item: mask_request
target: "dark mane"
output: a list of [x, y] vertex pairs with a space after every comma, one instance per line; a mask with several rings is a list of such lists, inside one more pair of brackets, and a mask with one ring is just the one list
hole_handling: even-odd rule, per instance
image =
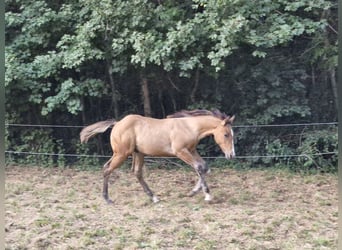
[[220, 119], [223, 120], [228, 117], [225, 113], [223, 113], [218, 110], [213, 110], [211, 111], [207, 110], [203, 110], [198, 109], [194, 110], [183, 110], [167, 116], [167, 118], [178, 118], [183, 117], [202, 116], [212, 116]]

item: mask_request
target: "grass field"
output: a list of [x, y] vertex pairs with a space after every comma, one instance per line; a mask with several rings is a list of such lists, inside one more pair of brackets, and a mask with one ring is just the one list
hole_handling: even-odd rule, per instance
[[207, 179], [214, 201], [209, 204], [204, 201], [202, 193], [190, 198], [185, 196], [195, 185], [197, 178], [193, 172], [188, 169], [176, 169], [172, 170], [158, 169], [147, 170], [144, 178], [162, 201], [153, 205], [143, 192], [134, 175], [127, 169], [118, 170], [112, 175], [109, 188], [111, 198], [115, 201], [114, 205], [107, 205], [102, 198], [102, 171], [84, 171], [69, 169], [7, 166], [5, 171], [6, 175], [5, 218], [5, 237], [6, 249], [241, 249], [245, 250], [250, 249], [337, 249], [338, 208], [337, 175], [298, 175], [284, 171], [266, 170], [249, 170], [241, 171], [213, 168]]

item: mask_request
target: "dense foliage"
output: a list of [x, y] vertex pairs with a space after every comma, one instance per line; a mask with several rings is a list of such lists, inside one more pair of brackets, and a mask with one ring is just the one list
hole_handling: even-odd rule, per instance
[[[205, 1], [137, 0], [130, 1], [112, 0], [63, 0], [59, 1], [45, 0], [30, 1], [24, 0], [5, 0], [6, 8], [6, 54], [5, 58], [6, 123], [83, 125], [113, 117], [120, 118], [129, 113], [137, 113], [157, 117], [164, 117], [168, 114], [181, 109], [202, 108], [217, 108], [229, 114], [237, 114], [237, 124], [270, 124], [333, 121], [337, 119], [337, 101], [336, 78], [337, 54], [337, 1], [319, 0], [274, 0], [253, 1], [239, 0], [230, 1], [212, 0]], [[301, 127], [278, 128], [238, 129], [237, 142], [238, 155], [291, 154], [309, 154], [307, 159], [290, 159], [292, 165], [298, 160], [307, 167], [336, 166], [336, 156], [314, 157], [317, 152], [337, 151], [336, 128], [316, 127], [315, 131]], [[109, 149], [105, 136], [94, 142], [91, 148], [79, 145], [77, 129], [56, 129], [43, 130], [21, 127], [8, 127], [6, 133], [7, 150], [64, 153], [108, 153]], [[218, 147], [199, 145], [202, 153], [208, 155], [218, 155]], [[254, 163], [273, 164], [285, 159], [255, 159]], [[49, 157], [55, 163], [55, 158]]]

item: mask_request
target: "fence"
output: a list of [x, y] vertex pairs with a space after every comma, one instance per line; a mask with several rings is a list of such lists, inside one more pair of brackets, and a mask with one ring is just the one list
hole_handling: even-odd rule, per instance
[[[322, 122], [320, 123], [304, 123], [282, 124], [269, 124], [261, 125], [263, 124], [249, 125], [235, 125], [233, 129], [252, 129], [261, 128], [284, 127], [298, 127], [321, 126], [336, 126], [339, 124], [336, 122]], [[77, 154], [66, 154], [46, 152], [26, 152], [9, 150], [5, 150], [5, 154], [16, 155], [36, 155], [49, 156], [72, 157], [83, 157], [104, 158], [108, 158], [112, 155], [99, 155]], [[243, 159], [276, 158], [291, 158], [310, 157], [306, 154], [283, 154], [281, 155], [238, 155], [234, 158], [239, 159]], [[45, 129], [46, 128], [52, 128], [57, 129], [61, 128], [74, 129], [79, 129], [85, 127], [83, 126], [59, 125], [30, 124], [5, 124], [6, 127], [28, 127]], [[334, 151], [330, 152], [320, 152], [309, 155], [312, 156], [337, 155], [338, 152]], [[147, 157], [145, 158], [162, 159], [173, 159], [177, 157]], [[202, 158], [209, 159], [217, 159], [224, 158], [223, 156], [207, 157]]]

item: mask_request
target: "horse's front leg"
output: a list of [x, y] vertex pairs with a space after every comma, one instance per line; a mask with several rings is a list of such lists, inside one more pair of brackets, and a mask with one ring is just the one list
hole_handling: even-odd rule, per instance
[[188, 196], [191, 197], [195, 195], [202, 189], [203, 192], [205, 196], [205, 201], [211, 201], [212, 199], [209, 188], [205, 180], [205, 173], [200, 170], [198, 170], [195, 168], [197, 173], [199, 177], [199, 179], [197, 183], [193, 189], [189, 194]]
[[178, 158], [179, 158], [190, 165], [194, 168], [199, 177], [199, 179], [196, 185], [190, 193], [189, 196], [192, 196], [196, 194], [202, 189], [204, 193], [205, 197], [205, 201], [210, 201], [212, 198], [210, 194], [210, 191], [207, 184], [205, 180], [205, 174], [209, 172], [210, 170], [207, 164], [206, 163], [199, 155], [196, 151], [192, 153], [187, 149], [183, 149], [176, 154]]
[[197, 194], [202, 188], [201, 182], [202, 183], [201, 179], [199, 179], [197, 183], [193, 189], [188, 195], [190, 197], [191, 197]]
[[212, 199], [212, 197], [211, 197], [209, 188], [205, 180], [205, 172], [199, 171], [197, 171], [198, 174], [200, 178], [199, 180], [201, 184], [202, 189], [205, 196], [205, 201], [211, 201]]

